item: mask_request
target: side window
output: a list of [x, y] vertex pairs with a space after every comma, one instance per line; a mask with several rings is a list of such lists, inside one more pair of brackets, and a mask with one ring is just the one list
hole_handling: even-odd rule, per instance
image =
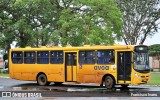
[[75, 53], [69, 53], [71, 54], [66, 54], [66, 65], [67, 65], [74, 66], [72, 65], [76, 66], [77, 64], [77, 54]]
[[63, 64], [63, 51], [51, 51], [50, 54], [50, 63], [53, 64]]
[[27, 64], [34, 64], [36, 61], [36, 53], [34, 51], [30, 52], [32, 51], [28, 51], [24, 52], [24, 63]]
[[79, 54], [79, 63], [82, 64], [95, 64], [95, 51], [80, 51]]
[[80, 64], [84, 64], [85, 62], [85, 51], [80, 51], [79, 54], [79, 62]]
[[97, 53], [97, 63], [100, 64], [107, 64], [114, 63], [114, 51], [112, 50], [98, 50]]
[[23, 52], [15, 51], [16, 52], [12, 52], [12, 57], [11, 55], [12, 59], [12, 62], [15, 64], [22, 64], [23, 62]]
[[37, 51], [37, 63], [40, 64], [49, 64], [49, 51]]

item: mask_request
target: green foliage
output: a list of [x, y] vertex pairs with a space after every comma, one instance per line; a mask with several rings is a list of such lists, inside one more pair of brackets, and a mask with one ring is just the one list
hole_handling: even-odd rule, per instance
[[[121, 14], [119, 10], [113, 0], [57, 0], [0, 0], [0, 7], [2, 12], [0, 12], [0, 40], [0, 44], [3, 48], [6, 45], [10, 45], [13, 41], [17, 41], [17, 46], [22, 47], [28, 46], [37, 47], [43, 45], [60, 45], [64, 46], [69, 45], [78, 46], [86, 44], [103, 44], [108, 45], [113, 44], [115, 39], [119, 38], [121, 35], [120, 31], [121, 27]], [[5, 47], [8, 48], [10, 47]]]
[[159, 62], [159, 70], [160, 68], [160, 44], [154, 44], [156, 45], [151, 45], [149, 48], [149, 54], [150, 56], [154, 56]]
[[[160, 44], [157, 44], [149, 46], [149, 55], [152, 56], [157, 56], [158, 57], [159, 56], [160, 57]], [[159, 59], [160, 59], [160, 58], [159, 58]]]
[[6, 51], [10, 49], [10, 45], [14, 39], [15, 38], [13, 34], [14, 34], [14, 30], [12, 26], [14, 22], [12, 19], [12, 15], [11, 17], [10, 12], [13, 10], [7, 6], [11, 5], [13, 2], [13, 0], [9, 1], [10, 0], [1, 0], [0, 3], [0, 11], [1, 9], [0, 16], [0, 47], [5, 49]]
[[5, 74], [1, 72], [1, 69], [0, 72], [0, 76], [3, 77], [9, 77], [9, 74], [7, 73]]
[[[87, 42], [88, 39], [89, 43], [90, 44], [106, 44], [108, 45], [113, 44], [114, 40], [120, 37], [121, 21], [121, 14], [117, 7], [116, 6], [113, 0], [98, 0], [100, 1], [95, 0], [89, 1], [83, 0], [79, 0], [78, 3], [76, 3], [79, 8], [80, 5], [84, 5], [81, 9], [81, 13], [80, 17], [83, 22], [83, 25], [85, 33], [86, 39], [85, 44], [89, 44]], [[99, 36], [98, 38], [96, 37]], [[92, 33], [93, 32], [95, 33]]]
[[151, 68], [151, 72], [153, 72], [153, 68]]

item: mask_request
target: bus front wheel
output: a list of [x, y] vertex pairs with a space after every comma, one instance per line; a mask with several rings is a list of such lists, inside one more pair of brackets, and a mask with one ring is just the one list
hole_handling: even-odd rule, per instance
[[115, 84], [113, 78], [110, 76], [106, 76], [104, 82], [105, 87], [108, 89], [112, 89], [113, 88]]
[[47, 78], [45, 74], [40, 74], [39, 76], [38, 74], [37, 80], [37, 84], [41, 86], [49, 85], [51, 83], [47, 81]]

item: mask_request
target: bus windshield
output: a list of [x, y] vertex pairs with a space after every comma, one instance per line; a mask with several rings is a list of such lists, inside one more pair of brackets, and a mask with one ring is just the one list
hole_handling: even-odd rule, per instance
[[134, 69], [138, 71], [149, 71], [150, 70], [149, 65], [149, 57], [147, 52], [135, 52], [134, 55]]

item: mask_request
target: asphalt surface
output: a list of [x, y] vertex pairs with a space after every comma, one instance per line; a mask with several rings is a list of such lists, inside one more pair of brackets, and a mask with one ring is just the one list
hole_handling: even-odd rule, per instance
[[[8, 78], [4, 78], [0, 77], [0, 92], [1, 90], [0, 96], [0, 100], [2, 99], [5, 100], [16, 99], [33, 100], [37, 99], [38, 100], [50, 100], [54, 99], [58, 100], [73, 99], [79, 100], [83, 99], [90, 100], [99, 100], [108, 99], [112, 98], [112, 100], [117, 100], [117, 98], [124, 99], [124, 98], [129, 100], [131, 99], [136, 100], [142, 97], [151, 100], [152, 98], [150, 97], [153, 97], [153, 99], [159, 98], [160, 96], [160, 87], [158, 86], [138, 85], [140, 86], [129, 86], [129, 88], [125, 89], [119, 86], [116, 86], [114, 89], [110, 90], [105, 89], [107, 88], [99, 87], [98, 84], [72, 84], [64, 83], [63, 85], [59, 86], [54, 85], [54, 83], [48, 86], [39, 86], [35, 83], [37, 82], [29, 81], [21, 81]], [[12, 97], [2, 97], [2, 92], [11, 92], [12, 96], [11, 94]], [[20, 94], [21, 92], [21, 96], [16, 94]]]

